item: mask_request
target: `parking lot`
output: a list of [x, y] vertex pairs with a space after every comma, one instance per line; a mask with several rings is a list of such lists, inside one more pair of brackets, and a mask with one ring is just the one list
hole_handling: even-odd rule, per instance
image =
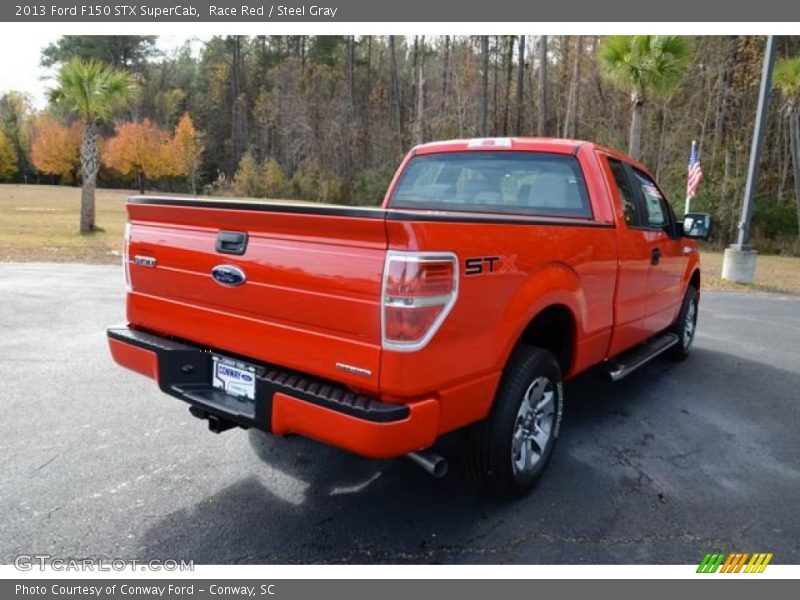
[[[197, 563], [696, 563], [709, 551], [774, 552], [774, 563], [800, 563], [800, 296], [709, 292], [703, 295], [695, 350], [685, 364], [658, 359], [616, 385], [590, 373], [569, 384], [562, 435], [551, 466], [534, 492], [520, 501], [505, 504], [480, 497], [465, 483], [456, 465], [444, 480], [435, 480], [406, 460], [369, 461], [300, 438], [278, 439], [237, 429], [217, 436], [189, 415], [186, 405], [159, 392], [154, 382], [115, 366], [106, 350], [105, 327], [124, 321], [123, 277], [120, 268], [107, 266], [0, 263], [0, 374], [3, 414], [0, 436], [0, 562], [9, 564], [18, 553], [45, 553], [60, 557], [193, 559]], [[451, 454], [458, 441], [455, 436], [442, 444], [442, 452]]]

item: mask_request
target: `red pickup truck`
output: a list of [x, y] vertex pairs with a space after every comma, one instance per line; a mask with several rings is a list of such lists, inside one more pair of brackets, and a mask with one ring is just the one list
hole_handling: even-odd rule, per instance
[[256, 428], [278, 435], [299, 434], [370, 457], [385, 458], [407, 455], [438, 476], [447, 463], [430, 448], [445, 433], [463, 428], [465, 473], [484, 491], [507, 497], [527, 492], [545, 468], [557, 439], [564, 401], [562, 382], [598, 364], [617, 380], [662, 351], [680, 360], [689, 353], [696, 325], [700, 285], [697, 239], [709, 236], [710, 216], [695, 212], [679, 222], [648, 169], [624, 155], [592, 143], [553, 139], [501, 138], [430, 143], [413, 148], [400, 166], [380, 208], [148, 197], [129, 199], [124, 262], [127, 284], [127, 326], [108, 329], [111, 354], [118, 363], [155, 380], [162, 391], [183, 401], [217, 433], [233, 427]]

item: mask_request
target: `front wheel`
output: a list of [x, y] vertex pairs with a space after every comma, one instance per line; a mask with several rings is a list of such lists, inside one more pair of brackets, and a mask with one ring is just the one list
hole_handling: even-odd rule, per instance
[[674, 360], [683, 360], [687, 358], [691, 350], [695, 335], [696, 329], [698, 312], [699, 292], [691, 283], [687, 289], [678, 317], [676, 321], [669, 331], [677, 335], [679, 339], [678, 343], [672, 346], [668, 352], [668, 356]]
[[480, 490], [495, 496], [507, 498], [520, 496], [531, 489], [543, 473], [555, 447], [563, 410], [563, 391], [561, 370], [558, 363], [551, 353], [542, 349], [521, 345], [512, 355], [499, 386], [491, 412], [487, 419], [472, 426], [465, 436], [464, 458], [466, 475]]

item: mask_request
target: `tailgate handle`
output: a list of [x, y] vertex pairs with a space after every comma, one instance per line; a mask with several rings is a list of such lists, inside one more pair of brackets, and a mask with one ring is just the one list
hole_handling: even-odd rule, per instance
[[224, 231], [220, 231], [217, 237], [216, 244], [216, 251], [220, 253], [236, 255], [243, 255], [246, 249], [248, 237], [246, 233], [242, 232]]

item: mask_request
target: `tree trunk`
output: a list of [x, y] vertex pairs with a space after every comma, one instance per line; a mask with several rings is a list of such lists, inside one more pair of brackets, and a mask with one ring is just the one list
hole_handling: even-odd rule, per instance
[[[372, 42], [373, 36], [367, 36], [367, 48], [366, 71], [366, 105], [367, 111], [369, 111], [372, 88]], [[370, 120], [367, 117], [367, 122]]]
[[732, 237], [735, 226], [733, 225], [736, 221], [736, 217], [735, 202], [728, 199], [733, 158], [731, 149], [725, 145], [723, 156], [723, 174], [720, 186], [720, 192], [721, 202], [726, 220], [728, 224], [726, 231], [727, 236], [723, 236], [723, 241], [726, 241]]
[[408, 99], [409, 104], [408, 109], [409, 121], [412, 121], [412, 138], [413, 136], [413, 125], [416, 117], [415, 113], [416, 109], [417, 89], [417, 68], [419, 56], [419, 36], [415, 35], [412, 55], [413, 57], [410, 76], [411, 81], [410, 92]]
[[726, 144], [730, 125], [733, 96], [733, 78], [738, 58], [738, 47], [736, 36], [726, 36], [721, 42], [726, 49], [724, 66], [719, 76], [719, 88], [714, 135], [714, 141], [711, 154], [710, 164], [713, 168], [716, 163], [717, 148]]
[[479, 115], [479, 137], [487, 137], [488, 103], [489, 62], [489, 40], [488, 36], [481, 36], [482, 60], [482, 70], [481, 91]]
[[522, 121], [523, 109], [522, 111], [524, 92], [524, 78], [525, 56], [525, 35], [519, 35], [518, 58], [517, 82], [516, 97], [516, 120], [515, 135], [522, 135]]
[[499, 105], [498, 100], [498, 76], [501, 57], [500, 44], [500, 40], [499, 36], [494, 36], [494, 59], [491, 61], [493, 74], [492, 81], [492, 134], [496, 135], [499, 130], [498, 109]]
[[395, 36], [389, 36], [390, 62], [390, 82], [391, 90], [390, 94], [391, 98], [390, 102], [391, 106], [391, 118], [395, 125], [399, 134], [401, 151], [404, 150], [402, 121], [401, 114], [401, 106], [397, 64]]
[[633, 93], [631, 99], [632, 104], [630, 133], [628, 154], [636, 160], [641, 160], [641, 151], [640, 147], [641, 143], [642, 123], [642, 108], [644, 104], [644, 99], [642, 95], [638, 93]]
[[354, 118], [355, 110], [355, 100], [354, 96], [355, 82], [355, 69], [354, 65], [355, 59], [355, 47], [354, 36], [347, 36], [346, 57], [347, 85], [348, 116], [351, 120]]
[[414, 124], [414, 145], [421, 144], [424, 139], [424, 118], [425, 102], [424, 87], [425, 83], [424, 72], [424, 52], [425, 36], [421, 36], [419, 47], [421, 54], [417, 63], [418, 74], [417, 91], [417, 101], [416, 116]]
[[546, 136], [547, 108], [547, 36], [540, 36], [539, 45], [539, 92], [538, 115], [538, 121], [537, 134], [540, 136]]
[[305, 75], [306, 51], [306, 36], [300, 36], [300, 46], [301, 68], [301, 76]]
[[366, 77], [366, 90], [363, 96], [363, 106], [361, 124], [361, 143], [364, 160], [364, 166], [370, 167], [374, 158], [370, 150], [371, 112], [372, 78], [372, 36], [367, 36]]
[[790, 126], [788, 119], [786, 123], [781, 122], [778, 131], [778, 143], [781, 151], [779, 157], [778, 166], [777, 201], [780, 202], [784, 199], [786, 183], [788, 182], [788, 177], [792, 162], [791, 153], [791, 141], [788, 130]]
[[800, 239], [800, 109], [796, 108], [789, 113], [790, 127], [790, 145], [792, 158], [795, 198], [798, 221], [798, 236]]
[[511, 85], [513, 73], [514, 36], [508, 36], [507, 43], [507, 51], [505, 69], [506, 69], [505, 78], [504, 108], [503, 113], [503, 124], [502, 128], [503, 136], [509, 136], [509, 126], [511, 95]]
[[246, 100], [243, 82], [243, 63], [241, 43], [241, 36], [232, 36], [232, 52], [230, 86], [231, 118], [231, 151], [229, 159], [228, 170], [231, 177], [236, 172], [240, 160], [246, 149]]
[[660, 182], [661, 176], [661, 172], [663, 165], [663, 158], [665, 153], [666, 147], [667, 128], [668, 110], [666, 103], [665, 103], [661, 110], [660, 132], [658, 153], [656, 159], [656, 168], [655, 172], [656, 180]]
[[85, 121], [81, 147], [82, 185], [80, 223], [80, 234], [91, 233], [95, 227], [95, 198], [96, 180], [99, 169], [98, 144], [98, 131], [96, 122], [94, 118], [90, 118]]
[[575, 51], [575, 55], [572, 67], [572, 74], [569, 88], [566, 113], [565, 117], [563, 135], [567, 138], [573, 138], [577, 136], [577, 109], [579, 100], [580, 88], [580, 75], [582, 48], [582, 36], [577, 36]]
[[448, 94], [450, 63], [450, 36], [446, 34], [444, 47], [442, 75], [442, 92], [440, 112], [443, 118], [445, 116], [447, 107], [448, 101]]

